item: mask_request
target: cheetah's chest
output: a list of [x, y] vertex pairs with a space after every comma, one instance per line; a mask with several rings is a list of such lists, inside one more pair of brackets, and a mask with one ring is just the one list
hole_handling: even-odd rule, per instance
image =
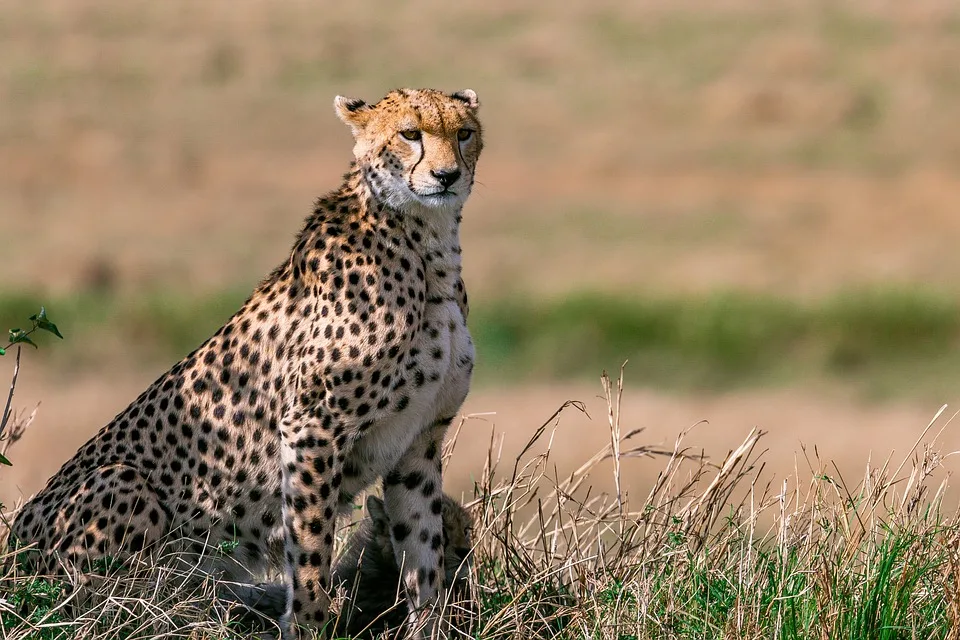
[[460, 308], [455, 302], [449, 300], [428, 306], [427, 320], [423, 334], [422, 360], [428, 382], [436, 386], [424, 388], [425, 418], [428, 423], [440, 419], [453, 417], [459, 409], [466, 397], [469, 388], [474, 359], [474, 347]]
[[394, 467], [402, 454], [422, 431], [438, 420], [454, 418], [465, 398], [469, 389], [474, 359], [474, 347], [460, 308], [453, 300], [428, 304], [418, 340], [413, 345], [408, 356], [401, 365], [406, 373], [403, 408], [379, 419], [357, 440], [348, 457], [348, 466], [355, 474], [346, 476], [344, 498], [348, 500], [379, 477], [383, 476]]

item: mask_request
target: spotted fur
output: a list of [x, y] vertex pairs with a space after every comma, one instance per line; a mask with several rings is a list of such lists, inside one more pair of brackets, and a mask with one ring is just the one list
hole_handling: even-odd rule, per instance
[[21, 541], [34, 542], [48, 557], [82, 567], [93, 559], [146, 549], [162, 539], [175, 541], [195, 559], [205, 553], [204, 542], [230, 541], [230, 560], [203, 567], [244, 583], [269, 567], [280, 544], [287, 591], [281, 623], [291, 638], [300, 626], [320, 629], [328, 622], [331, 556], [337, 514], [349, 508], [358, 493], [381, 477], [392, 546], [404, 560], [402, 578], [411, 628], [430, 636], [434, 628], [433, 604], [443, 595], [445, 570], [441, 520], [441, 443], [469, 388], [475, 352], [466, 326], [467, 302], [461, 274], [459, 231], [462, 207], [471, 190], [482, 143], [474, 91], [395, 90], [373, 105], [339, 96], [335, 101], [336, 114], [353, 130], [355, 159], [340, 188], [318, 200], [288, 256], [258, 287], [234, 316], [200, 347], [171, 368], [79, 450], [17, 515], [12, 531]]
[[[338, 557], [332, 572], [334, 585], [340, 586], [347, 595], [336, 626], [337, 634], [355, 637], [365, 634], [376, 637], [386, 630], [400, 628], [406, 616], [402, 602], [398, 604], [397, 597], [403, 593], [400, 568], [406, 563], [395, 551], [390, 532], [390, 522], [380, 498], [369, 496], [366, 502], [368, 517], [361, 522], [348, 540], [343, 553]], [[468, 602], [472, 520], [467, 510], [445, 493], [442, 497], [443, 545], [445, 556], [445, 578], [449, 597], [460, 609]]]

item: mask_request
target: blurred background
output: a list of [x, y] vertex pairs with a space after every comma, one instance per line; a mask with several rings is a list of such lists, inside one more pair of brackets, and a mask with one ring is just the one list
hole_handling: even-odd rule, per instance
[[[940, 405], [960, 400], [960, 125], [960, 13], [953, 2], [928, 0], [570, 0], [554, 3], [405, 1], [321, 4], [304, 0], [163, 0], [0, 0], [0, 328], [19, 326], [42, 302], [67, 339], [25, 353], [15, 405], [28, 411], [41, 401], [36, 421], [0, 478], [0, 502], [33, 493], [80, 445], [160, 374], [214, 331], [286, 253], [315, 196], [336, 187], [351, 157], [351, 136], [331, 110], [336, 93], [375, 100], [393, 87], [473, 88], [480, 96], [487, 144], [463, 226], [464, 261], [479, 363], [448, 488], [467, 491], [481, 470], [492, 428], [505, 435], [504, 453], [515, 451], [564, 400], [584, 400], [589, 414], [564, 413], [554, 443], [561, 474], [609, 440], [599, 375], [626, 365], [621, 428], [645, 428], [638, 442], [671, 446], [677, 433], [702, 419], [689, 441], [720, 458], [755, 425], [767, 430], [768, 464], [774, 475], [806, 466], [800, 447], [805, 443], [855, 477], [869, 456], [906, 455]], [[644, 494], [662, 462], [632, 459], [624, 468], [629, 493]], [[960, 449], [957, 425], [947, 425], [941, 441]], [[13, 369], [10, 354], [0, 361], [3, 378]]]

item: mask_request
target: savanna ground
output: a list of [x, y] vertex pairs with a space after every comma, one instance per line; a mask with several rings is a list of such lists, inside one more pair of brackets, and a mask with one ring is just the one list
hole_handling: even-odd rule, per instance
[[[225, 319], [259, 279], [282, 258], [314, 196], [335, 186], [349, 159], [350, 136], [331, 111], [337, 93], [373, 99], [395, 86], [472, 87], [481, 97], [487, 145], [463, 226], [465, 270], [480, 357], [475, 388], [447, 482], [451, 492], [469, 492], [481, 475], [492, 428], [504, 434], [504, 455], [510, 459], [562, 401], [583, 400], [589, 415], [566, 411], [550, 453], [562, 477], [610, 439], [598, 376], [627, 360], [622, 429], [645, 429], [634, 439], [670, 450], [678, 432], [705, 418], [685, 442], [718, 461], [756, 426], [763, 428], [767, 478], [815, 478], [799, 444], [836, 463], [837, 475], [863, 478], [866, 461], [907, 454], [941, 404], [954, 404], [960, 384], [960, 251], [960, 127], [960, 13], [951, 2], [666, 1], [478, 2], [342, 3], [332, 10], [304, 1], [121, 2], [117, 0], [0, 0], [0, 203], [3, 281], [0, 285], [0, 327], [16, 326], [43, 301], [68, 338], [26, 357], [15, 404], [41, 409], [0, 480], [0, 502], [31, 494], [94, 431]], [[657, 457], [623, 460], [623, 490], [645, 497], [665, 465]], [[943, 451], [960, 450], [960, 438], [949, 424], [938, 439]], [[597, 489], [612, 490], [612, 473], [596, 477]], [[948, 484], [945, 495], [951, 515], [959, 494]]]

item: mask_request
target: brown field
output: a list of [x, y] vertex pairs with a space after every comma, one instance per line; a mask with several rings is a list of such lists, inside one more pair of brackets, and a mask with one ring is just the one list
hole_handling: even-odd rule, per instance
[[336, 184], [349, 158], [349, 134], [331, 111], [336, 93], [374, 98], [396, 85], [472, 86], [483, 100], [488, 144], [464, 230], [469, 284], [476, 298], [510, 292], [560, 294], [571, 288], [640, 289], [785, 288], [797, 294], [831, 291], [841, 282], [925, 282], [957, 289], [960, 260], [954, 241], [960, 234], [960, 130], [955, 125], [960, 99], [960, 15], [952, 3], [751, 1], [685, 2], [595, 0], [520, 7], [510, 2], [371, 2], [324, 12], [308, 1], [125, 2], [102, 0], [0, 1], [0, 189], [6, 282], [64, 291], [105, 280], [128, 289], [159, 286], [215, 288], [256, 279], [279, 260], [314, 196]]
[[[686, 445], [718, 462], [755, 427], [767, 432], [762, 441], [767, 472], [763, 477], [780, 481], [797, 470], [800, 477], [809, 477], [810, 465], [841, 477], [853, 486], [860, 482], [868, 459], [878, 466], [890, 456], [898, 463], [908, 457], [941, 406], [934, 404], [899, 402], [870, 407], [830, 389], [800, 389], [773, 391], [743, 391], [722, 395], [679, 395], [629, 387], [629, 370], [620, 412], [622, 433], [644, 429], [631, 443], [670, 450], [681, 431], [694, 427], [685, 440]], [[565, 401], [582, 401], [588, 414], [568, 406], [559, 417], [551, 455], [558, 476], [566, 476], [611, 441], [606, 402], [599, 382], [479, 389], [472, 394], [463, 409], [467, 420], [462, 424], [453, 460], [445, 473], [448, 492], [472, 496], [473, 483], [481, 477], [492, 435], [495, 449], [502, 452], [502, 473], [509, 473], [513, 460], [536, 431]], [[19, 405], [32, 409], [40, 401], [36, 422], [11, 452], [14, 466], [4, 470], [0, 501], [11, 506], [18, 497], [31, 495], [84, 441], [142, 391], [151, 380], [152, 374], [139, 371], [88, 373], [69, 385], [28, 371], [23, 374]], [[623, 460], [624, 488], [638, 499], [644, 496], [665, 464], [661, 457]], [[949, 407], [920, 444], [935, 442], [944, 454], [960, 450], [960, 431]], [[595, 476], [595, 490], [612, 490], [612, 474]], [[944, 461], [944, 471], [955, 472], [960, 468], [954, 455]], [[948, 491], [948, 504], [956, 504], [960, 494], [955, 486]]]
[[[349, 158], [350, 136], [331, 112], [337, 93], [373, 98], [398, 85], [470, 86], [481, 96], [488, 144], [464, 227], [466, 277], [475, 305], [508, 296], [547, 297], [591, 288], [620, 294], [731, 289], [818, 296], [849, 286], [896, 283], [960, 291], [960, 126], [960, 13], [951, 2], [757, 0], [541, 3], [475, 2], [340, 3], [332, 12], [304, 1], [71, 0], [0, 1], [0, 253], [4, 290], [53, 295], [99, 289], [130, 297], [144, 290], [214, 291], [253, 283], [280, 260], [313, 197], [335, 185]], [[670, 444], [677, 431], [705, 418], [690, 440], [719, 458], [755, 424], [770, 431], [771, 467], [792, 468], [800, 441], [854, 474], [868, 456], [907, 451], [939, 406], [915, 401], [864, 407], [840, 389], [746, 391], [724, 396], [676, 396], [630, 387], [623, 416], [645, 429], [644, 442]], [[17, 405], [43, 403], [36, 425], [11, 455], [16, 465], [2, 474], [0, 501], [35, 491], [72, 451], [160, 371], [119, 355], [92, 368], [77, 361], [65, 372], [26, 358]], [[557, 435], [558, 449], [573, 467], [607, 439], [598, 385], [557, 386], [545, 380], [539, 388], [481, 389], [469, 401], [467, 412], [493, 412], [513, 451], [565, 399], [588, 400], [592, 422], [568, 413]], [[488, 424], [470, 421], [460, 445], [464, 472], [451, 475], [451, 487], [465, 490], [487, 444]], [[631, 491], [642, 492], [659, 464], [630, 460]], [[948, 426], [943, 441], [960, 445]], [[70, 318], [55, 318], [68, 331]]]

